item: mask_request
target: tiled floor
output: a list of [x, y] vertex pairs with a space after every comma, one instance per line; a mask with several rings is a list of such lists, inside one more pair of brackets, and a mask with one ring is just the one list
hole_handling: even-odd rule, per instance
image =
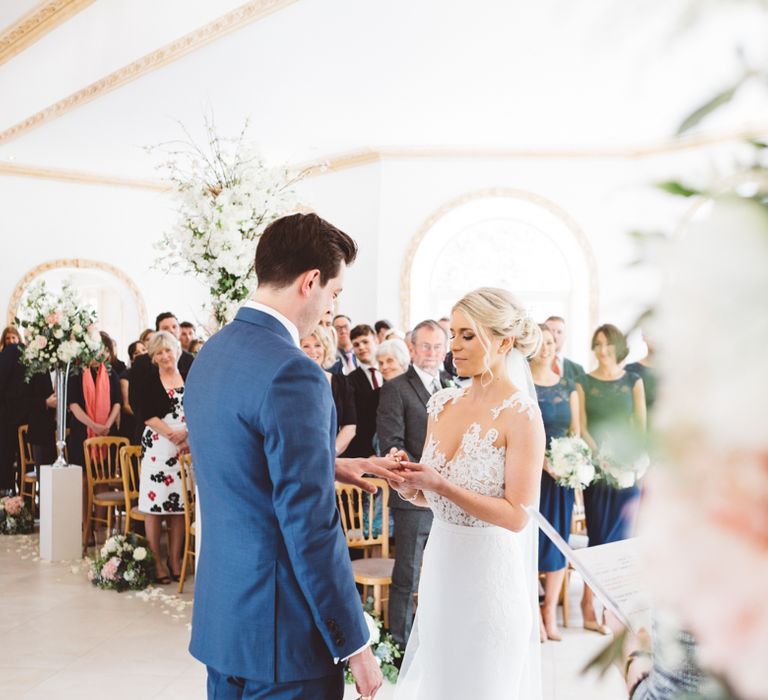
[[[28, 537], [0, 537], [0, 684], [2, 697], [30, 700], [88, 700], [100, 698], [140, 700], [152, 698], [195, 700], [205, 698], [205, 669], [187, 653], [191, 606], [180, 609], [179, 601], [192, 602], [193, 586], [191, 579], [182, 597], [174, 596], [175, 585], [158, 591], [153, 600], [144, 600], [136, 594], [101, 591], [89, 585], [82, 566], [60, 563], [44, 563], [37, 560], [35, 539]], [[618, 673], [612, 670], [603, 681], [580, 673], [585, 663], [605, 644], [606, 638], [582, 630], [577, 619], [580, 582], [573, 576], [571, 595], [572, 622], [561, 643], [547, 642], [543, 648], [545, 700], [621, 700], [627, 696]], [[391, 685], [376, 695], [378, 700], [392, 698]], [[348, 687], [345, 698], [357, 698], [353, 687]]]

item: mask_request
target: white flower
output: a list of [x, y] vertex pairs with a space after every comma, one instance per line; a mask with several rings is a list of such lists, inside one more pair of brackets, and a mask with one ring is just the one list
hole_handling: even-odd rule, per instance
[[105, 544], [104, 548], [108, 554], [116, 552], [119, 548], [119, 544], [114, 536], [108, 539]]
[[71, 329], [73, 334], [78, 335], [76, 336], [82, 335], [83, 331], [83, 327], [78, 323], [74, 323]]
[[135, 580], [136, 576], [135, 572], [131, 569], [128, 569], [124, 572], [123, 577], [126, 582], [131, 582]]
[[62, 328], [58, 328], [53, 331], [53, 334], [54, 338], [59, 339], [63, 338], [64, 334]]
[[141, 561], [145, 559], [147, 555], [147, 550], [143, 547], [137, 547], [133, 553], [133, 559], [137, 561]]

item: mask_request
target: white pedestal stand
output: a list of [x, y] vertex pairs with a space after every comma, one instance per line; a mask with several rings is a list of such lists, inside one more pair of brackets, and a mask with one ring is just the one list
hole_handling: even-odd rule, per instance
[[83, 470], [81, 466], [55, 467], [43, 464], [40, 470], [41, 474], [40, 493], [40, 559], [48, 561], [73, 560], [82, 558], [82, 478]]

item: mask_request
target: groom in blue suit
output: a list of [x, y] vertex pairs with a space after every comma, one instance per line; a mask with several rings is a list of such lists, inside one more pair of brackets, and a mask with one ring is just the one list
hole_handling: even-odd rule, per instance
[[335, 501], [334, 476], [336, 417], [330, 386], [322, 370], [298, 348], [299, 338], [310, 334], [342, 289], [345, 268], [355, 260], [357, 247], [351, 238], [317, 216], [296, 214], [275, 221], [264, 233], [257, 248], [255, 264], [259, 285], [253, 301], [246, 302], [236, 319], [205, 343], [190, 371], [185, 388], [185, 411], [198, 486], [202, 535], [196, 582], [190, 653], [208, 666], [208, 699], [262, 698], [340, 700], [344, 692], [342, 660], [348, 659], [361, 696], [371, 698], [382, 683], [381, 673], [368, 644], [370, 639], [355, 583]]

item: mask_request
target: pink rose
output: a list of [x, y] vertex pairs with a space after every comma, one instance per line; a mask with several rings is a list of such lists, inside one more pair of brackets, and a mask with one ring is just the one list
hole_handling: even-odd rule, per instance
[[9, 516], [16, 516], [20, 514], [24, 506], [23, 497], [18, 496], [7, 498], [5, 502], [5, 509]]
[[112, 581], [116, 580], [116, 576], [118, 568], [120, 563], [120, 559], [116, 556], [109, 559], [103, 566], [100, 573], [101, 573], [102, 578]]
[[42, 349], [46, 347], [47, 343], [47, 339], [43, 336], [42, 335], [38, 335], [35, 339], [35, 343], [38, 349]]
[[50, 325], [56, 325], [60, 324], [61, 317], [59, 311], [49, 313], [46, 317], [46, 323]]

